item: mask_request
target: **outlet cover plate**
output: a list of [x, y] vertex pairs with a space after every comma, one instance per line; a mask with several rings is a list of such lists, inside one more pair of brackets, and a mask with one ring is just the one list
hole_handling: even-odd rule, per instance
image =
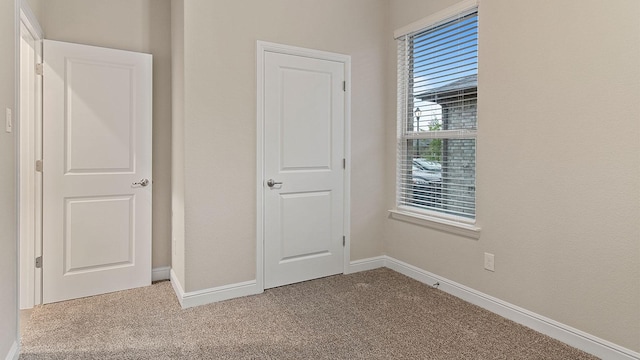
[[488, 253], [484, 253], [484, 268], [487, 270], [491, 271], [495, 271], [494, 264], [494, 254]]

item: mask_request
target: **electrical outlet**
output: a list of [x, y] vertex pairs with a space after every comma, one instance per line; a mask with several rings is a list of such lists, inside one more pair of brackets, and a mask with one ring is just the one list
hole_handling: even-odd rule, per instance
[[495, 271], [494, 266], [494, 254], [488, 253], [484, 253], [484, 268], [487, 270], [491, 271]]

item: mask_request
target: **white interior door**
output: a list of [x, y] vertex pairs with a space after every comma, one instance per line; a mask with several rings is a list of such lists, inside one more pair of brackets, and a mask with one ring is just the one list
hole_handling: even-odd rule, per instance
[[151, 103], [152, 56], [145, 54], [44, 40], [43, 196], [43, 302], [47, 303], [149, 285], [151, 281], [151, 153], [152, 138]]
[[345, 94], [343, 87], [345, 76], [345, 64], [340, 62], [272, 52], [266, 52], [264, 58], [264, 286], [269, 288], [326, 276], [343, 272], [344, 198], [344, 130]]

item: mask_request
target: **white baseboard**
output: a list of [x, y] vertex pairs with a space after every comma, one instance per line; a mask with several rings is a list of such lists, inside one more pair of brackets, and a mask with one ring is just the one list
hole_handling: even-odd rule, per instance
[[386, 256], [379, 256], [375, 257], [369, 258], [359, 260], [351, 261], [347, 269], [346, 270], [345, 274], [349, 274], [364, 271], [380, 268], [385, 266]]
[[175, 273], [173, 269], [171, 269], [170, 272], [170, 281], [178, 300], [182, 308], [186, 308], [183, 305], [183, 300], [185, 292]]
[[169, 266], [166, 266], [162, 267], [152, 268], [152, 281], [157, 281], [168, 280], [170, 279], [170, 275], [171, 267]]
[[258, 287], [256, 280], [254, 280], [201, 290], [190, 292], [185, 292], [174, 273], [171, 269], [170, 276], [172, 285], [180, 303], [183, 309], [231, 299], [245, 296], [258, 294], [264, 291]]
[[638, 353], [556, 321], [493, 297], [455, 282], [431, 273], [391, 257], [384, 256], [384, 266], [433, 287], [434, 283], [439, 283], [438, 289], [495, 313], [579, 349], [603, 359], [620, 360], [640, 359], [640, 353]]
[[5, 358], [7, 360], [18, 360], [19, 358], [19, 346], [17, 341], [14, 341]]

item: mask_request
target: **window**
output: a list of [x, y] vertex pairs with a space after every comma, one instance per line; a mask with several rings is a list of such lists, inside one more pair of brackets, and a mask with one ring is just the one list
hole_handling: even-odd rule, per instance
[[398, 135], [397, 208], [465, 222], [475, 221], [477, 99], [478, 18], [476, 6], [445, 20], [409, 33], [398, 38]]

